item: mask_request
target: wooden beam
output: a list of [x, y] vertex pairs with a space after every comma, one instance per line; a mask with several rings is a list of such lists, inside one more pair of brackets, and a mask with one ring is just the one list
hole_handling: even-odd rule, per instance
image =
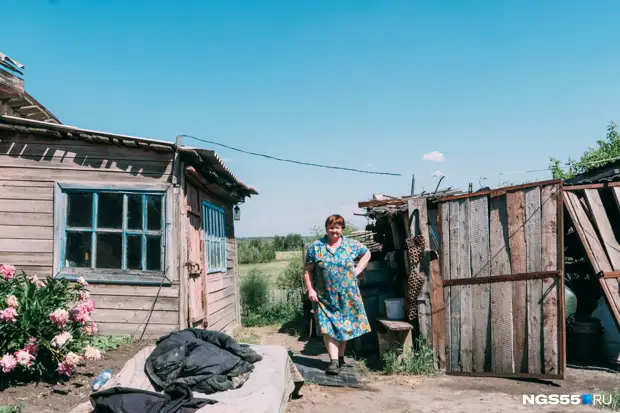
[[488, 195], [492, 198], [504, 195], [509, 192], [517, 190], [525, 189], [547, 185], [551, 185], [561, 183], [561, 180], [546, 180], [548, 181], [535, 182], [506, 187], [489, 190], [444, 197], [437, 200], [438, 203], [462, 199], [484, 195]]
[[500, 282], [538, 279], [552, 277], [559, 277], [559, 271], [543, 271], [541, 272], [537, 272], [514, 274], [473, 278], [458, 279], [442, 280], [443, 287], [458, 285], [468, 285], [492, 283]]
[[610, 222], [602, 202], [598, 189], [586, 189], [584, 192], [591, 214], [595, 223], [598, 228], [600, 236], [614, 270], [620, 270], [620, 246], [616, 239]]

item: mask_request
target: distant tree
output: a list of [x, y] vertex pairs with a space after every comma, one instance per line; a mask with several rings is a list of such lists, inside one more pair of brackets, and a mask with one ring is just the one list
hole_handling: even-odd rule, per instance
[[596, 168], [605, 164], [607, 159], [620, 157], [620, 134], [617, 130], [616, 122], [612, 121], [608, 124], [606, 139], [597, 141], [597, 146], [588, 148], [578, 160], [569, 159], [567, 163], [568, 170], [563, 169], [558, 159], [551, 157], [549, 166], [554, 179], [568, 179], [580, 174]]
[[275, 260], [276, 256], [273, 242], [267, 241], [261, 238], [253, 238], [238, 242], [238, 260], [240, 264], [266, 263]]

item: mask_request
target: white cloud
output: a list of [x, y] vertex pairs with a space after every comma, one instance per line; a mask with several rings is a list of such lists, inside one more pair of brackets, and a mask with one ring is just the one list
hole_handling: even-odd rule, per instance
[[440, 177], [445, 175], [439, 170], [435, 171], [432, 175], [434, 177]]
[[443, 153], [436, 151], [434, 151], [423, 155], [423, 160], [425, 160], [435, 162], [444, 162], [447, 160]]

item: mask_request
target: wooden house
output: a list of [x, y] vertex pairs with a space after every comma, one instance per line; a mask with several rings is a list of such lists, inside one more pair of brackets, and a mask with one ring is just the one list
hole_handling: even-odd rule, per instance
[[190, 326], [231, 332], [240, 322], [240, 311], [234, 223], [234, 209], [257, 191], [240, 181], [213, 151], [184, 146], [178, 137], [175, 143], [89, 130], [65, 125], [24, 91], [6, 89], [0, 96], [0, 263], [12, 264], [27, 273], [76, 280], [82, 276], [90, 285], [91, 294], [96, 304], [94, 318], [101, 333], [160, 335]]

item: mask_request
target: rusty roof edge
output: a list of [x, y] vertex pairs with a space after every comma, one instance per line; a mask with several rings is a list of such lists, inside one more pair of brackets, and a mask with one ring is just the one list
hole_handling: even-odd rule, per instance
[[69, 132], [91, 134], [125, 140], [131, 140], [140, 142], [157, 144], [161, 145], [168, 146], [174, 149], [176, 146], [174, 142], [153, 139], [113, 133], [87, 129], [61, 124], [57, 124], [46, 122], [5, 115], [0, 115], [0, 121], [11, 124], [18, 125], [36, 127], [63, 132]]
[[211, 161], [215, 161], [216, 165], [220, 167], [220, 172], [223, 172], [230, 177], [233, 181], [247, 190], [252, 194], [258, 195], [257, 189], [246, 184], [240, 179], [227, 167], [223, 161], [216, 152], [212, 150], [193, 147], [186, 146], [182, 146], [178, 149], [183, 152], [192, 152], [198, 155], [204, 162], [209, 163], [214, 163]]

